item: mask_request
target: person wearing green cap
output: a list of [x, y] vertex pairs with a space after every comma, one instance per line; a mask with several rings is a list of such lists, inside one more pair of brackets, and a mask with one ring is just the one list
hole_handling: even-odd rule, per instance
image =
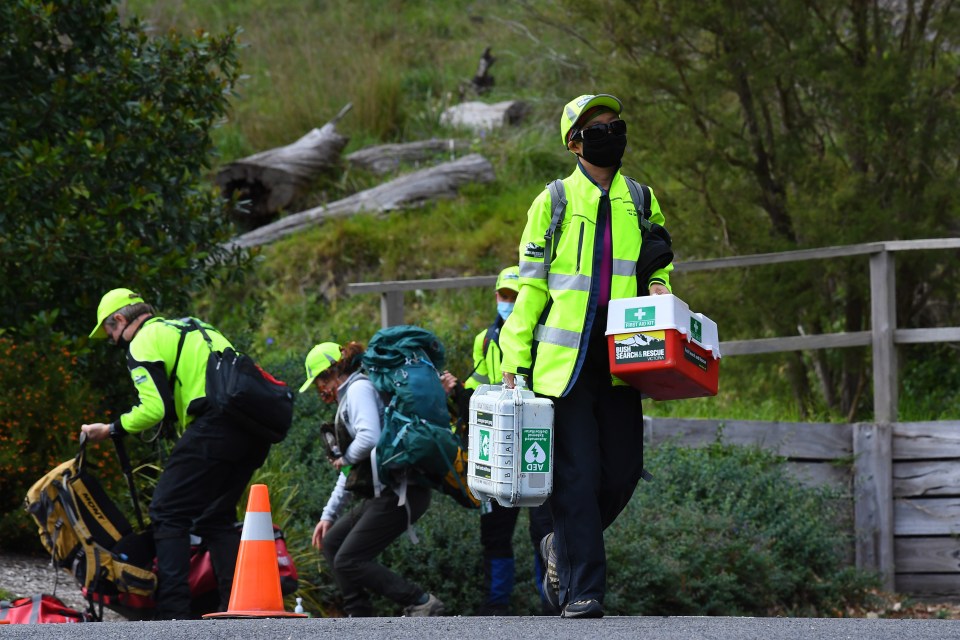
[[[361, 369], [361, 358], [365, 350], [360, 343], [350, 342], [342, 347], [332, 342], [324, 342], [311, 349], [305, 361], [306, 379], [299, 392], [303, 393], [314, 385], [324, 402], [337, 405], [333, 428], [335, 443], [330, 448], [332, 464], [340, 473], [312, 537], [312, 545], [322, 552], [343, 595], [343, 610], [350, 617], [366, 617], [374, 615], [369, 593], [381, 595], [404, 607], [404, 615], [418, 617], [444, 615], [444, 605], [438, 598], [377, 562], [376, 557], [425, 513], [430, 503], [430, 488], [413, 484], [407, 485], [405, 505], [397, 494], [377, 481], [371, 459], [380, 437], [384, 405], [379, 393]], [[359, 483], [353, 490], [347, 482], [355, 473], [360, 477], [370, 477], [369, 485]], [[348, 512], [341, 515], [352, 494], [357, 494], [362, 500]]]
[[[102, 298], [97, 311], [97, 323], [89, 337], [103, 339], [126, 350], [128, 368], [138, 395], [138, 403], [111, 423], [82, 424], [81, 430], [92, 442], [157, 428], [177, 438], [154, 490], [149, 511], [156, 548], [158, 583], [156, 617], [160, 619], [187, 619], [193, 617], [188, 579], [191, 553], [190, 534], [201, 536], [208, 547], [218, 585], [221, 612], [228, 607], [240, 540], [235, 524], [238, 502], [254, 471], [264, 463], [271, 445], [251, 436], [212, 410], [205, 397], [206, 370], [210, 349], [201, 334], [185, 321], [164, 319], [137, 293], [124, 287], [107, 292]], [[201, 322], [217, 352], [233, 345], [213, 327]]]
[[[500, 331], [504, 385], [513, 388], [517, 374], [523, 376], [534, 393], [554, 401], [554, 490], [548, 501], [554, 528], [539, 544], [548, 575], [542, 588], [565, 618], [602, 617], [606, 572], [603, 532], [626, 506], [643, 474], [641, 393], [610, 375], [605, 332], [608, 302], [612, 299], [669, 293], [672, 256], [660, 206], [652, 191], [630, 182], [619, 171], [627, 143], [627, 122], [621, 118], [624, 106], [614, 95], [581, 95], [562, 107], [560, 122], [561, 142], [577, 159], [575, 170], [558, 185], [552, 182], [532, 203], [519, 244], [520, 288], [514, 310]], [[657, 255], [659, 262], [645, 259], [662, 235], [667, 246]], [[657, 235], [641, 231], [643, 217], [656, 225]], [[642, 190], [648, 207], [635, 205], [635, 190]], [[558, 197], [560, 185], [566, 201]]]
[[[494, 288], [497, 314], [490, 326], [476, 335], [473, 347], [474, 369], [463, 384], [447, 370], [440, 378], [448, 394], [452, 395], [457, 405], [458, 428], [466, 432], [470, 396], [482, 384], [499, 384], [501, 380], [501, 352], [499, 344], [500, 330], [513, 310], [519, 289], [519, 267], [510, 265], [499, 273]], [[521, 509], [504, 507], [489, 499], [481, 504], [480, 535], [483, 558], [485, 599], [479, 611], [481, 615], [511, 615], [511, 598], [515, 581], [515, 561], [512, 540]], [[542, 592], [544, 569], [538, 553], [539, 543], [552, 529], [548, 507], [544, 506], [529, 509], [529, 531], [534, 550], [534, 571], [538, 590], [541, 594], [542, 608], [545, 613], [554, 613], [553, 608]]]

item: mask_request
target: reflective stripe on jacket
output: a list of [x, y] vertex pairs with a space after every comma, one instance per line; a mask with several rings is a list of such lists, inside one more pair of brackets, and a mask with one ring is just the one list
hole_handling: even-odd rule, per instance
[[[178, 435], [189, 425], [198, 409], [194, 403], [205, 396], [206, 369], [210, 351], [200, 332], [196, 330], [187, 332], [176, 373], [176, 380], [171, 394], [169, 380], [175, 361], [184, 323], [155, 316], [144, 322], [130, 343], [127, 356], [128, 369], [137, 391], [139, 402], [119, 418], [122, 428], [129, 432], [138, 432], [154, 427], [166, 419], [176, 419]], [[203, 322], [215, 350], [220, 351], [233, 345], [212, 327]], [[175, 415], [167, 415], [171, 408]]]
[[[503, 371], [530, 375], [534, 392], [556, 397], [565, 395], [574, 382], [589, 339], [584, 329], [590, 327], [597, 310], [599, 279], [594, 277], [604, 239], [595, 233], [599, 208], [605, 193], [578, 165], [576, 170], [563, 181], [568, 203], [559, 227], [560, 239], [547, 275], [544, 271], [544, 253], [550, 250], [543, 239], [551, 220], [550, 192], [546, 189], [535, 199], [529, 210], [519, 249], [520, 289], [516, 304], [500, 335], [500, 344], [503, 354]], [[636, 270], [641, 241], [636, 211], [625, 180], [618, 170], [614, 177], [609, 191], [612, 250], [611, 299], [637, 296]], [[665, 220], [657, 200], [651, 189], [651, 222], [663, 225]], [[651, 280], [661, 281], [670, 289], [669, 275], [673, 264], [652, 273]]]

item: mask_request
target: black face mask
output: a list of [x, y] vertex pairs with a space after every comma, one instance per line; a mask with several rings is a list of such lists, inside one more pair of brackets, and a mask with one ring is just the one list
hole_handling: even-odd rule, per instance
[[621, 135], [614, 135], [610, 134], [605, 136], [599, 141], [582, 140], [582, 157], [587, 161], [596, 166], [606, 168], [615, 166], [619, 164], [623, 156], [627, 143], [627, 138], [625, 134]]

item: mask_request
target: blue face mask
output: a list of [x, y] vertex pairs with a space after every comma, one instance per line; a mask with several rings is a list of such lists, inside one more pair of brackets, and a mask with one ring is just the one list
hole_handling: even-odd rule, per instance
[[511, 302], [503, 301], [497, 301], [497, 312], [504, 321], [508, 318], [512, 311], [515, 303]]

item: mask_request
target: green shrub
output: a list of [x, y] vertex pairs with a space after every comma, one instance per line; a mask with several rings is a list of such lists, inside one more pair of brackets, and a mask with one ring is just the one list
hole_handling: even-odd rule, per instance
[[[863, 603], [878, 580], [848, 566], [847, 556], [852, 530], [842, 516], [845, 497], [824, 489], [803, 487], [789, 476], [781, 459], [762, 450], [717, 444], [703, 449], [688, 449], [667, 445], [647, 452], [647, 467], [656, 479], [640, 485], [631, 503], [606, 534], [608, 569], [606, 609], [612, 615], [834, 615], [844, 607]], [[450, 614], [474, 615], [484, 598], [478, 511], [465, 510], [446, 497], [435, 493], [429, 511], [415, 526], [420, 543], [415, 545], [404, 534], [381, 555], [381, 562], [443, 599]], [[320, 554], [310, 547], [310, 535], [335, 479], [310, 426], [318, 421], [312, 399], [298, 406], [298, 424], [291, 439], [276, 447], [268, 467], [292, 456], [303, 467], [287, 466], [299, 489], [286, 525], [287, 539], [297, 561], [308, 609], [319, 615], [336, 615], [340, 595]], [[519, 615], [537, 615], [541, 608], [533, 577], [533, 550], [529, 541], [527, 513], [522, 513], [513, 536], [517, 565], [513, 609]], [[401, 608], [387, 599], [374, 600], [379, 615], [398, 615]]]
[[847, 555], [852, 533], [851, 523], [843, 516], [845, 497], [827, 489], [805, 487], [789, 476], [781, 459], [767, 451], [717, 443], [701, 450], [664, 445], [648, 454], [647, 466], [655, 477], [653, 483], [643, 483], [622, 515], [606, 533], [609, 571], [607, 609], [613, 615], [831, 615], [845, 605], [861, 603], [877, 582], [876, 578], [847, 566]]

